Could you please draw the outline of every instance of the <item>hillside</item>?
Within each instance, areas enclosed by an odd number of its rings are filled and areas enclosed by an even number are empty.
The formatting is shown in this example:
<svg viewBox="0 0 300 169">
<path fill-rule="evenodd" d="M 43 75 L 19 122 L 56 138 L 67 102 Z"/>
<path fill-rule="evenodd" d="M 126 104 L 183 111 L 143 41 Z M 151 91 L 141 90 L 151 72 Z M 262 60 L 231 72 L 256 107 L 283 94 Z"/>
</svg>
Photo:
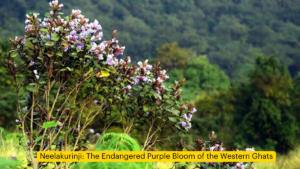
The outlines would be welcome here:
<svg viewBox="0 0 300 169">
<path fill-rule="evenodd" d="M 177 0 L 109 0 L 78 0 L 74 1 L 70 0 L 61 0 L 65 5 L 65 13 L 69 13 L 70 9 L 77 8 L 82 10 L 86 16 L 92 19 L 98 19 L 104 28 L 104 34 L 108 36 L 111 31 L 117 28 L 119 31 L 119 38 L 127 47 L 126 52 L 136 60 L 152 57 L 156 55 L 156 48 L 167 42 L 178 42 L 181 47 L 190 48 L 195 51 L 200 55 L 207 55 L 211 62 L 219 65 L 229 76 L 237 78 L 241 77 L 246 70 L 251 68 L 255 57 L 259 55 L 274 55 L 280 59 L 284 64 L 288 65 L 293 76 L 300 67 L 299 63 L 300 57 L 300 1 L 296 0 L 203 0 L 187 0 L 183 1 Z M 29 0 L 0 0 L 0 35 L 1 39 L 6 39 L 22 33 L 24 22 L 24 13 L 32 11 L 43 13 L 47 10 L 46 0 L 41 1 Z"/>
</svg>

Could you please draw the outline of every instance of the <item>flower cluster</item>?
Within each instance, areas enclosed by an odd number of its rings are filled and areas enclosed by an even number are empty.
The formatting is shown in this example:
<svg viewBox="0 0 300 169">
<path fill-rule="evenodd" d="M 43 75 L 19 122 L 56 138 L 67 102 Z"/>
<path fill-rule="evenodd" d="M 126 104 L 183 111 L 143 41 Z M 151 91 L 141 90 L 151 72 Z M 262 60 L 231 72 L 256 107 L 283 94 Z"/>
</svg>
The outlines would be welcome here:
<svg viewBox="0 0 300 169">
<path fill-rule="evenodd" d="M 195 140 L 194 144 L 193 145 L 189 147 L 184 145 L 183 141 L 178 144 L 180 145 L 179 148 L 182 149 L 188 149 L 191 151 L 229 151 L 225 149 L 223 143 L 219 141 L 218 140 L 216 135 L 215 132 L 212 132 L 209 136 L 209 141 L 206 141 L 199 138 Z M 195 166 L 196 164 L 196 168 L 224 168 L 229 169 L 227 168 L 236 169 L 256 169 L 253 167 L 253 163 L 242 162 L 234 163 L 230 163 L 224 162 L 220 163 L 212 162 L 208 162 L 204 163 L 194 163 Z M 255 151 L 254 148 L 247 148 L 243 151 Z M 237 149 L 236 149 L 236 151 L 242 151 Z"/>
<path fill-rule="evenodd" d="M 191 123 L 190 123 L 192 119 L 193 114 L 197 111 L 193 104 L 187 104 L 183 105 L 181 109 L 184 110 L 186 110 L 186 107 L 188 107 L 187 111 L 188 109 L 188 112 L 184 114 L 183 113 L 184 121 L 181 122 L 181 126 L 185 128 L 189 128 L 187 129 L 191 128 Z"/>
<path fill-rule="evenodd" d="M 64 54 L 59 55 L 72 55 L 76 57 L 81 54 L 88 57 L 96 58 L 99 62 L 103 62 L 111 66 L 115 66 L 118 64 L 118 60 L 116 57 L 123 54 L 125 47 L 123 46 L 119 46 L 118 40 L 113 37 L 110 41 L 101 41 L 103 36 L 102 27 L 97 20 L 92 21 L 94 22 L 89 22 L 89 19 L 82 15 L 80 10 L 73 10 L 71 15 L 63 18 L 58 12 L 63 9 L 63 4 L 59 4 L 57 0 L 55 0 L 49 3 L 51 10 L 49 14 L 40 22 L 40 19 L 38 18 L 38 14 L 26 15 L 25 28 L 25 39 L 26 40 L 22 39 L 24 47 L 26 42 L 30 39 L 31 43 L 40 42 L 42 46 L 49 48 L 59 47 L 63 47 Z M 33 42 L 31 38 L 35 38 L 37 41 Z"/>
<path fill-rule="evenodd" d="M 146 60 L 143 62 L 139 61 L 136 66 L 134 65 L 130 65 L 131 61 L 130 57 L 120 60 L 116 67 L 118 72 L 121 72 L 122 76 L 117 77 L 117 82 L 127 81 L 128 79 L 129 83 L 123 86 L 123 91 L 129 96 L 136 96 L 137 98 L 142 95 L 143 96 L 142 100 L 143 104 L 150 105 L 153 101 L 155 109 L 147 110 L 145 112 L 146 117 L 154 114 L 158 115 L 158 112 L 163 112 L 163 114 L 167 113 L 171 113 L 170 116 L 173 116 L 181 120 L 177 122 L 177 123 L 180 128 L 187 129 L 191 128 L 191 124 L 192 116 L 196 111 L 194 105 L 185 103 L 187 104 L 179 105 L 177 109 L 173 104 L 171 105 L 166 104 L 165 99 L 172 99 L 175 105 L 177 105 L 176 101 L 180 101 L 181 97 L 181 93 L 180 88 L 183 84 L 183 80 L 179 81 L 170 88 L 167 88 L 164 84 L 165 81 L 169 79 L 168 75 L 166 74 L 166 70 L 162 70 L 159 64 L 152 65 Z M 179 110 L 179 113 L 173 112 L 165 112 L 167 107 L 171 107 Z M 148 100 L 146 97 L 147 94 L 151 93 Z M 148 91 L 144 94 L 145 90 L 150 90 L 154 92 Z"/>
</svg>

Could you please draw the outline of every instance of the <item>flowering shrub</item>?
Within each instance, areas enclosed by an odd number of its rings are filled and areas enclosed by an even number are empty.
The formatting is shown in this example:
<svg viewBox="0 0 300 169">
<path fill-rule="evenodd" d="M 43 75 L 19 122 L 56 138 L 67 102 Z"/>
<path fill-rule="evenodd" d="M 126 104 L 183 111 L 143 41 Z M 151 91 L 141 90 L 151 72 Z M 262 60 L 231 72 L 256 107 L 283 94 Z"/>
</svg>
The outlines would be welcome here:
<svg viewBox="0 0 300 169">
<path fill-rule="evenodd" d="M 39 150 L 85 150 L 86 138 L 96 131 L 87 128 L 97 120 L 97 124 L 101 124 L 100 131 L 104 133 L 111 125 L 122 126 L 125 133 L 129 133 L 135 128 L 142 127 L 147 129 L 143 146 L 143 150 L 155 144 L 160 133 L 165 129 L 175 126 L 181 131 L 188 130 L 191 126 L 192 115 L 196 110 L 192 104 L 181 104 L 181 94 L 180 89 L 184 80 L 177 82 L 170 88 L 164 87 L 164 81 L 168 79 L 166 72 L 160 68 L 159 64 L 153 66 L 149 64 L 147 60 L 136 65 L 132 64 L 129 56 L 124 59 L 116 58 L 124 53 L 125 46 L 120 46 L 116 37 L 116 30 L 109 41 L 102 40 L 103 35 L 101 26 L 97 20 L 91 22 L 78 10 L 73 10 L 70 16 L 64 17 L 61 12 L 63 5 L 56 0 L 49 3 L 51 9 L 42 20 L 36 12 L 26 15 L 25 35 L 11 40 L 12 49 L 9 54 L 8 66 L 14 77 L 18 95 L 18 116 L 17 123 L 23 132 L 24 138 L 27 142 L 30 157 L 29 158 L 33 168 L 43 168 L 47 164 L 37 164 L 35 156 L 35 152 Z M 60 168 L 70 164 L 61 164 Z"/>
<path fill-rule="evenodd" d="M 186 168 L 192 168 L 209 169 L 213 168 L 224 169 L 255 169 L 253 165 L 253 163 L 241 162 L 235 163 L 237 162 L 232 163 L 226 162 L 208 162 L 204 163 L 198 162 L 200 163 L 175 163 L 175 168 L 185 169 Z M 196 139 L 193 145 L 189 146 L 187 146 L 182 142 L 179 143 L 179 148 L 183 150 L 196 151 L 226 151 L 225 149 L 222 142 L 220 142 L 217 138 L 216 134 L 213 131 L 210 136 L 208 141 L 205 141 L 201 139 Z M 240 150 L 236 149 L 232 151 L 255 151 L 254 148 L 247 148 L 244 150 Z M 227 150 L 227 151 L 231 151 L 232 150 Z"/>
</svg>

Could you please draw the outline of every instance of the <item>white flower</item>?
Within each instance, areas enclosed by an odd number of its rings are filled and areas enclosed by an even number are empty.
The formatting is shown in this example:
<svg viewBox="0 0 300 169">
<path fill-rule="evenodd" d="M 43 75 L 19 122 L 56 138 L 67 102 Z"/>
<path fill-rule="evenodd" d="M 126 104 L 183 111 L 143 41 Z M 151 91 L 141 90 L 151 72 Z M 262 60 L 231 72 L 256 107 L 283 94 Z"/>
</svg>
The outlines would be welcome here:
<svg viewBox="0 0 300 169">
<path fill-rule="evenodd" d="M 195 108 L 194 108 L 192 109 L 192 113 L 194 113 L 198 110 Z"/>
<path fill-rule="evenodd" d="M 131 63 L 131 58 L 129 56 L 127 62 L 130 63 Z"/>
<path fill-rule="evenodd" d="M 78 10 L 73 9 L 72 11 L 72 15 L 77 16 L 79 16 L 81 13 L 81 11 L 77 9 Z"/>
<path fill-rule="evenodd" d="M 103 54 L 99 54 L 98 57 L 99 62 L 100 61 L 104 59 L 103 56 Z"/>
<path fill-rule="evenodd" d="M 164 81 L 159 77 L 158 76 L 157 80 L 160 84 L 161 83 Z"/>
<path fill-rule="evenodd" d="M 89 129 L 89 133 L 92 134 L 94 134 L 95 130 L 94 132 L 94 129 Z"/>
<path fill-rule="evenodd" d="M 253 148 L 246 148 L 245 151 L 255 151 L 255 149 Z"/>
<path fill-rule="evenodd" d="M 137 64 L 141 67 L 142 66 L 142 62 L 140 60 Z"/>
</svg>

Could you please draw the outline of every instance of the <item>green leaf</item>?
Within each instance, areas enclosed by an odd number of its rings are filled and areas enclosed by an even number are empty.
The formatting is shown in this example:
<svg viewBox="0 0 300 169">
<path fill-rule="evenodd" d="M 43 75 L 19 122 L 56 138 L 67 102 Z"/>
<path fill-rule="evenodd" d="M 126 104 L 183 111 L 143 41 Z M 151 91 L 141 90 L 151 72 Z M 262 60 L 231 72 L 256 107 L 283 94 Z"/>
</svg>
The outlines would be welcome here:
<svg viewBox="0 0 300 169">
<path fill-rule="evenodd" d="M 67 67 L 60 69 L 60 71 L 73 71 L 73 68 Z"/>
<path fill-rule="evenodd" d="M 57 127 L 58 126 L 60 122 L 56 121 L 58 122 L 48 121 L 50 122 L 44 122 L 42 126 L 42 128 L 47 129 L 48 128 Z"/>
<path fill-rule="evenodd" d="M 76 57 L 77 56 L 77 52 L 73 52 L 72 51 L 71 56 Z"/>
<path fill-rule="evenodd" d="M 29 48 L 30 49 L 34 49 L 34 46 L 31 41 L 27 39 L 25 43 L 25 47 Z"/>
<path fill-rule="evenodd" d="M 179 110 L 173 109 L 167 109 L 167 111 L 168 111 L 172 113 L 173 113 L 173 114 L 178 116 L 180 114 Z"/>
<path fill-rule="evenodd" d="M 62 57 L 63 55 L 63 53 L 62 52 L 58 52 L 57 55 L 58 56 Z"/>
<path fill-rule="evenodd" d="M 145 105 L 144 104 L 143 109 L 146 113 L 147 112 L 149 111 L 149 107 Z"/>
<path fill-rule="evenodd" d="M 90 59 L 94 58 L 93 57 L 89 55 L 85 55 L 84 57 Z"/>
<path fill-rule="evenodd" d="M 64 28 L 62 26 L 58 26 L 58 29 L 61 31 L 63 31 Z"/>
<path fill-rule="evenodd" d="M 12 52 L 11 58 L 15 58 L 19 55 L 15 52 L 13 54 Z"/>
<path fill-rule="evenodd" d="M 41 28 L 40 31 L 43 32 L 48 33 L 48 29 L 46 28 Z"/>
<path fill-rule="evenodd" d="M 101 74 L 96 77 L 107 77 L 111 74 L 107 71 L 103 70 L 99 73 Z"/>
<path fill-rule="evenodd" d="M 45 16 L 45 17 L 50 18 L 51 17 L 50 13 L 46 13 Z"/>
<path fill-rule="evenodd" d="M 42 136 L 38 136 L 35 140 L 35 142 L 39 142 L 42 138 Z"/>
<path fill-rule="evenodd" d="M 47 41 L 45 45 L 49 47 L 50 47 L 54 46 L 53 42 L 48 41 L 48 43 Z"/>
<path fill-rule="evenodd" d="M 53 41 L 58 41 L 60 37 L 55 33 L 52 33 L 51 36 Z"/>
<path fill-rule="evenodd" d="M 168 117 L 168 119 L 172 122 L 177 122 L 177 119 L 174 117 Z"/>
</svg>

